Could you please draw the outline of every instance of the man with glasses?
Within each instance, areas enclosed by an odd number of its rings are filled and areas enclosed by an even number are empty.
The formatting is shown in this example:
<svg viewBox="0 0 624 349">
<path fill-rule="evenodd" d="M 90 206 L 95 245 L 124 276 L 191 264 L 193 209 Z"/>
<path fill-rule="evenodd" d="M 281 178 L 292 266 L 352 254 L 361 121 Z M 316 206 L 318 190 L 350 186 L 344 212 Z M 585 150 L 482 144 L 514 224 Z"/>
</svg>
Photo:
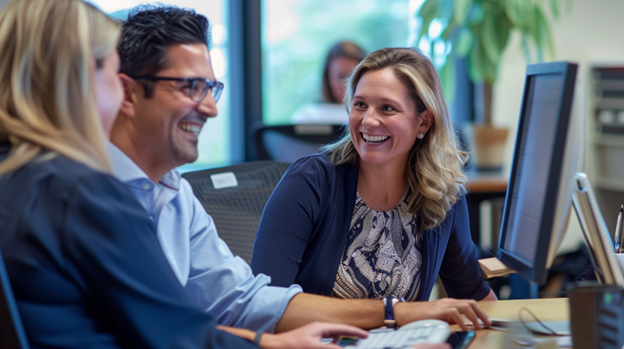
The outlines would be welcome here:
<svg viewBox="0 0 624 349">
<path fill-rule="evenodd" d="M 188 10 L 158 7 L 136 7 L 123 25 L 121 39 L 118 47 L 121 63 L 119 76 L 124 87 L 125 98 L 110 136 L 109 152 L 116 177 L 127 185 L 150 215 L 155 225 L 161 246 L 178 279 L 198 305 L 215 317 L 220 324 L 251 329 L 272 331 L 292 297 L 302 291 L 299 286 L 284 288 L 267 287 L 270 278 L 264 276 L 254 277 L 246 262 L 232 254 L 226 244 L 218 237 L 214 222 L 194 196 L 189 183 L 183 179 L 175 168 L 196 160 L 198 135 L 207 120 L 217 115 L 216 104 L 223 90 L 223 83 L 216 81 L 207 44 L 208 20 Z"/>
<path fill-rule="evenodd" d="M 217 319 L 220 324 L 257 330 L 282 332 L 316 320 L 351 324 L 364 328 L 373 328 L 394 322 L 394 308 L 398 309 L 395 322 L 404 323 L 426 318 L 437 318 L 451 321 L 464 314 L 480 328 L 477 317 L 489 324 L 487 317 L 472 300 L 451 300 L 435 304 L 401 303 L 394 307 L 395 301 L 385 306 L 381 300 L 345 300 L 302 293 L 298 284 L 285 288 L 268 286 L 270 278 L 261 274 L 254 277 L 249 266 L 240 257 L 234 257 L 225 243 L 218 237 L 213 220 L 194 196 L 189 184 L 174 168 L 197 159 L 197 137 L 207 119 L 217 116 L 217 103 L 224 85 L 216 81 L 207 44 L 208 20 L 192 11 L 160 7 L 140 7 L 133 10 L 124 24 L 118 49 L 121 61 L 120 75 L 124 88 L 125 98 L 111 134 L 110 152 L 115 176 L 127 185 L 151 216 L 162 248 L 177 277 L 198 305 Z"/>
</svg>

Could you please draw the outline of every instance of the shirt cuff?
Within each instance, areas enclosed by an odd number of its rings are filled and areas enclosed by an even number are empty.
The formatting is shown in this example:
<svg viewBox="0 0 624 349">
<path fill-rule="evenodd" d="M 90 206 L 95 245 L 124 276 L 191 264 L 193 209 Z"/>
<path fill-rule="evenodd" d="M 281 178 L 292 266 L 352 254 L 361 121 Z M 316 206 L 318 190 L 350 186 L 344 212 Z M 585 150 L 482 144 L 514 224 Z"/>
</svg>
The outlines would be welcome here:
<svg viewBox="0 0 624 349">
<path fill-rule="evenodd" d="M 291 299 L 296 295 L 303 292 L 301 286 L 297 285 L 292 285 L 289 287 L 266 286 L 261 288 L 253 298 L 253 305 L 245 312 L 250 315 L 244 321 L 243 327 L 254 331 L 261 330 L 267 333 L 273 333 L 276 325 L 282 317 Z M 268 277 L 259 273 L 256 277 Z"/>
</svg>

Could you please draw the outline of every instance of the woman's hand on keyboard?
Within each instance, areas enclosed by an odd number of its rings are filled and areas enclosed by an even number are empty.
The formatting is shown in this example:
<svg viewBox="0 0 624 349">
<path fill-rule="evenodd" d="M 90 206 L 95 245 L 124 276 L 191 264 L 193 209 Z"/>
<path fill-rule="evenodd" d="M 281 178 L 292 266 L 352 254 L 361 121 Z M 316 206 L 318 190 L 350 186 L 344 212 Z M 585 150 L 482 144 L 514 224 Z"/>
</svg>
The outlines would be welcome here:
<svg viewBox="0 0 624 349">
<path fill-rule="evenodd" d="M 369 335 L 367 331 L 351 326 L 342 324 L 318 322 L 314 322 L 292 330 L 278 334 L 264 334 L 260 341 L 260 346 L 265 349 L 274 348 L 328 349 L 343 349 L 335 343 L 343 336 L 365 338 Z M 324 338 L 332 338 L 334 342 L 329 343 L 320 341 Z M 421 349 L 421 347 L 416 348 Z"/>
<path fill-rule="evenodd" d="M 479 319 L 486 325 L 490 327 L 491 323 L 487 316 L 480 308 L 475 300 L 445 298 L 434 301 L 424 302 L 406 302 L 398 303 L 395 307 L 395 313 L 398 324 L 403 325 L 410 322 L 426 319 L 437 319 L 452 323 L 458 324 L 463 331 L 467 331 L 468 329 L 462 317 L 463 314 L 467 319 L 473 323 L 474 329 L 478 330 L 482 328 Z"/>
</svg>

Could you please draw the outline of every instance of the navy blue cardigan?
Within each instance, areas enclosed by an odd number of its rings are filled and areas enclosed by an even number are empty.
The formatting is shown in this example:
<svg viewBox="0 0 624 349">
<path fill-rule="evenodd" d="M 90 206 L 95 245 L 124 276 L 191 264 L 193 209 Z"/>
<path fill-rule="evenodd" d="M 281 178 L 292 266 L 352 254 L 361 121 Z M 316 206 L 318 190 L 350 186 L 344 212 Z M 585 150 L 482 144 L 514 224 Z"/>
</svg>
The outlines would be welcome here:
<svg viewBox="0 0 624 349">
<path fill-rule="evenodd" d="M 353 165 L 332 166 L 328 156 L 317 154 L 298 159 L 287 171 L 268 200 L 261 219 L 255 242 L 251 265 L 255 274 L 263 273 L 272 277 L 272 285 L 278 286 L 301 285 L 305 292 L 323 295 L 331 295 L 338 268 L 346 243 L 356 195 L 358 167 Z M 422 238 L 423 273 L 418 300 L 428 300 L 438 273 L 449 297 L 482 300 L 491 290 L 482 278 L 476 255 L 476 249 L 471 239 L 466 201 L 461 197 L 438 227 L 425 231 Z"/>
</svg>

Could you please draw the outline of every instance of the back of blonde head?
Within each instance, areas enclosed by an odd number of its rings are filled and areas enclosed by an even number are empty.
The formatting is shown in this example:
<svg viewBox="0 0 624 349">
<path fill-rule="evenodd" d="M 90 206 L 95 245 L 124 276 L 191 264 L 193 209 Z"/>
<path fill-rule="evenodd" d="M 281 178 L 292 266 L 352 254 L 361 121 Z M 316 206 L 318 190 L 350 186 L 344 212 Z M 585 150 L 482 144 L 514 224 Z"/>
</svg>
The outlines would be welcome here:
<svg viewBox="0 0 624 349">
<path fill-rule="evenodd" d="M 462 171 L 462 166 L 467 158 L 467 153 L 458 150 L 454 132 L 450 119 L 438 76 L 431 61 L 418 50 L 407 48 L 386 48 L 371 53 L 351 72 L 347 83 L 344 103 L 349 114 L 352 106 L 352 100 L 359 81 L 366 72 L 388 68 L 392 70 L 397 78 L 402 81 L 414 101 L 418 114 L 427 110 L 433 115 L 433 123 L 423 140 L 417 140 L 411 149 L 406 169 L 406 175 L 411 194 L 409 205 L 410 213 L 418 215 L 420 230 L 433 228 L 439 225 L 463 191 L 466 178 Z M 349 163 L 358 164 L 359 157 L 349 134 L 336 143 L 325 147 L 324 151 L 330 155 L 334 165 Z"/>
<path fill-rule="evenodd" d="M 99 170 L 108 171 L 109 167 L 105 149 L 105 137 L 95 104 L 92 82 L 93 65 L 99 65 L 107 55 L 115 49 L 120 31 L 118 24 L 91 5 L 79 0 L 14 0 L 0 12 L 0 111 L 0 141 L 9 141 L 12 146 L 11 155 L 0 164 L 0 173 L 10 172 L 29 162 L 44 149 L 55 152 Z"/>
</svg>

